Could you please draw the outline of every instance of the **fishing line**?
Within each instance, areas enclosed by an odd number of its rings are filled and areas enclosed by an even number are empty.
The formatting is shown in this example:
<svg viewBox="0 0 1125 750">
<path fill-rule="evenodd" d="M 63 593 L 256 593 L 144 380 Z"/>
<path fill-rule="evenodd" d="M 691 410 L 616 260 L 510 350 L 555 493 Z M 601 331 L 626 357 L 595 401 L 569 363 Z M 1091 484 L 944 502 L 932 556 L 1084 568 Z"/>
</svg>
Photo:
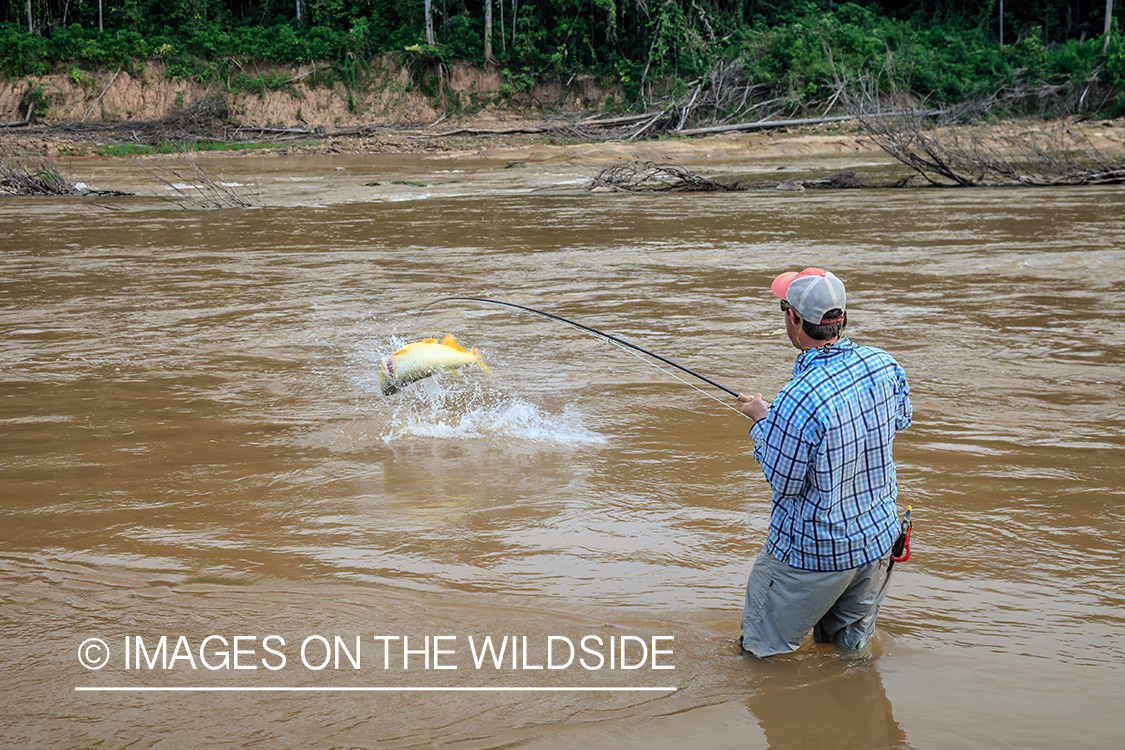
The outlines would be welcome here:
<svg viewBox="0 0 1125 750">
<path fill-rule="evenodd" d="M 660 365 L 645 359 L 638 353 L 622 346 L 617 341 L 610 341 L 616 346 L 631 355 L 654 367 L 707 397 L 728 408 L 741 414 L 743 414 L 740 409 L 695 385 L 672 371 L 660 366 Z"/>
<path fill-rule="evenodd" d="M 740 410 L 721 400 L 656 364 L 639 356 L 637 352 L 646 355 L 678 369 L 731 395 L 737 397 L 739 393 L 668 359 L 618 337 L 554 314 L 513 303 L 485 298 L 460 296 L 439 299 L 425 305 L 422 309 L 448 301 L 472 301 L 503 306 L 519 310 L 562 323 L 576 329 L 605 339 L 621 347 L 631 349 L 634 356 L 666 373 L 724 405 L 742 413 Z"/>
</svg>

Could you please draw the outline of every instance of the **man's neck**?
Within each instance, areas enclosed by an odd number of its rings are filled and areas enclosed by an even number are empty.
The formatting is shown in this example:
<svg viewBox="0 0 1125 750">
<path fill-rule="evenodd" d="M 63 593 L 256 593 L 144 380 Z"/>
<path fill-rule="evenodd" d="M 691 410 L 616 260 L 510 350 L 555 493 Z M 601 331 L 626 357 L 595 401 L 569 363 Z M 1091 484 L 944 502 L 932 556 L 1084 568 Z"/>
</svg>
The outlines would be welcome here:
<svg viewBox="0 0 1125 750">
<path fill-rule="evenodd" d="M 834 344 L 840 340 L 840 335 L 832 338 L 823 340 L 810 338 L 802 329 L 799 334 L 800 340 L 800 347 L 802 351 L 807 351 L 813 349 L 818 349 L 829 345 Z"/>
</svg>

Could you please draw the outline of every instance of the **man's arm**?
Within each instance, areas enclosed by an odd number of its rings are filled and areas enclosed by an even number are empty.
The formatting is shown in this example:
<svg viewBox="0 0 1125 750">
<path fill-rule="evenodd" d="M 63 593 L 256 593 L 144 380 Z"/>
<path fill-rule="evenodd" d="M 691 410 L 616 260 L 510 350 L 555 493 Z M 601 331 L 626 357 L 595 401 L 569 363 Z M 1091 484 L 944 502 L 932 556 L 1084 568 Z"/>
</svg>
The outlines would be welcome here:
<svg viewBox="0 0 1125 750">
<path fill-rule="evenodd" d="M 743 410 L 754 410 L 752 414 L 762 414 L 761 418 L 755 420 L 750 433 L 755 442 L 754 457 L 761 465 L 766 479 L 775 493 L 785 496 L 799 496 L 806 488 L 813 447 L 807 441 L 799 428 L 787 421 L 783 415 L 779 415 L 761 400 L 761 395 L 757 394 L 744 403 Z"/>
</svg>

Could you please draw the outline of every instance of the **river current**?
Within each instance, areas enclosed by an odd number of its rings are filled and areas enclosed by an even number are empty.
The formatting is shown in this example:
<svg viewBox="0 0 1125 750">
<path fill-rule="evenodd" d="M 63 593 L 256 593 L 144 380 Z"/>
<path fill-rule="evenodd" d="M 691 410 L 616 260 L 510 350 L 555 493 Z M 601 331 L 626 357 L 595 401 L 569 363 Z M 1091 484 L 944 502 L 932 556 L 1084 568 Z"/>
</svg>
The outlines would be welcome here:
<svg viewBox="0 0 1125 750">
<path fill-rule="evenodd" d="M 255 157 L 199 162 L 259 198 L 262 208 L 206 210 L 165 202 L 170 193 L 128 161 L 69 161 L 68 176 L 133 198 L 0 199 L 0 735 L 8 748 L 138 747 L 999 748 L 1111 747 L 1120 744 L 1125 693 L 1125 354 L 1125 192 L 1119 187 L 1052 189 L 925 189 L 684 194 L 589 194 L 584 188 L 606 161 L 562 155 L 550 160 L 497 160 L 464 155 Z M 850 338 L 891 351 L 908 373 L 915 424 L 896 438 L 901 510 L 913 506 L 913 558 L 899 566 L 868 658 L 853 658 L 809 642 L 793 655 L 761 661 L 741 657 L 735 644 L 746 576 L 764 538 L 771 500 L 742 417 L 721 390 L 569 326 L 510 309 L 444 297 L 480 296 L 545 310 L 643 346 L 734 390 L 774 397 L 794 362 L 770 279 L 812 265 L 834 270 L 848 285 Z M 384 397 L 376 375 L 380 359 L 405 343 L 448 334 L 480 350 L 491 371 L 430 378 Z M 896 170 L 882 156 L 756 157 L 750 154 L 684 163 L 708 177 Z"/>
</svg>

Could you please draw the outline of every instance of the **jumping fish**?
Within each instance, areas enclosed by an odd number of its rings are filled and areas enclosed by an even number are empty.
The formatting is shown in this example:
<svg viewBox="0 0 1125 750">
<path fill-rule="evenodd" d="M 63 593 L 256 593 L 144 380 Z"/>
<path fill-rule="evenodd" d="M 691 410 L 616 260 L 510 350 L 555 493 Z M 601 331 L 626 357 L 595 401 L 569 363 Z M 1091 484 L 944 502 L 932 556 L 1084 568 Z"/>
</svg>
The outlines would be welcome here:
<svg viewBox="0 0 1125 750">
<path fill-rule="evenodd" d="M 447 334 L 440 343 L 436 339 L 431 338 L 406 345 L 389 356 L 383 358 L 380 365 L 379 378 L 381 390 L 384 395 L 394 394 L 407 384 L 430 376 L 440 372 L 457 371 L 462 367 L 473 364 L 478 365 L 486 374 L 490 375 L 489 369 L 482 359 L 476 347 L 467 350 L 456 341 L 452 334 Z"/>
</svg>

